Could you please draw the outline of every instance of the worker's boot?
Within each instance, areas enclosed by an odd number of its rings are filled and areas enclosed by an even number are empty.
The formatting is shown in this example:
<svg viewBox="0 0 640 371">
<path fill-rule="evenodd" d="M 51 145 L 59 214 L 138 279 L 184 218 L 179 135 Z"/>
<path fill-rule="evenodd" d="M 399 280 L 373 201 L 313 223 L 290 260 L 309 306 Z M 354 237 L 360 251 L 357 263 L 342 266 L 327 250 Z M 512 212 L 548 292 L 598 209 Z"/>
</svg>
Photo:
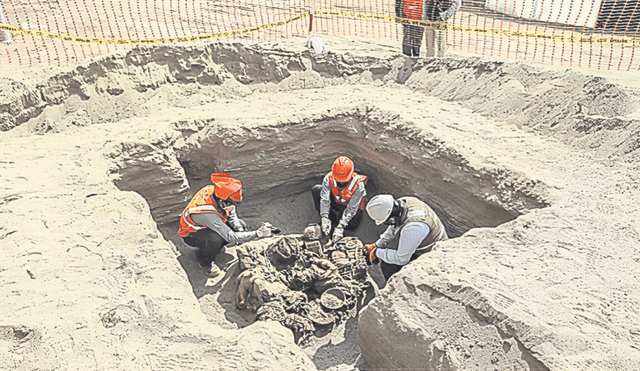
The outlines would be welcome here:
<svg viewBox="0 0 640 371">
<path fill-rule="evenodd" d="M 217 276 L 221 274 L 221 269 L 217 266 L 215 262 L 212 261 L 210 265 L 211 266 L 206 267 L 200 266 L 201 268 L 204 272 L 207 277 L 212 278 Z"/>
</svg>

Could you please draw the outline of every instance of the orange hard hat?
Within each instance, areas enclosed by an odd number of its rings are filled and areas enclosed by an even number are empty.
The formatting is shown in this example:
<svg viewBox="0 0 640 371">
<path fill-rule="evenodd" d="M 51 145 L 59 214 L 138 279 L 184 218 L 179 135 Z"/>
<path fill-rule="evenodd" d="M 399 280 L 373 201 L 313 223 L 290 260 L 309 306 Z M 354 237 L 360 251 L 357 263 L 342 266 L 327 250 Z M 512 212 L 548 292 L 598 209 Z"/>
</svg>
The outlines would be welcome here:
<svg viewBox="0 0 640 371">
<path fill-rule="evenodd" d="M 240 202 L 242 199 L 242 182 L 238 179 L 231 176 L 230 174 L 222 172 L 215 172 L 211 174 L 211 181 L 215 187 L 214 192 L 216 197 L 220 199 L 225 200 L 230 199 L 235 202 Z"/>
<path fill-rule="evenodd" d="M 354 170 L 354 166 L 352 161 L 348 157 L 344 156 L 339 156 L 334 162 L 332 168 L 332 174 L 334 179 L 338 182 L 346 182 L 351 180 Z"/>
</svg>

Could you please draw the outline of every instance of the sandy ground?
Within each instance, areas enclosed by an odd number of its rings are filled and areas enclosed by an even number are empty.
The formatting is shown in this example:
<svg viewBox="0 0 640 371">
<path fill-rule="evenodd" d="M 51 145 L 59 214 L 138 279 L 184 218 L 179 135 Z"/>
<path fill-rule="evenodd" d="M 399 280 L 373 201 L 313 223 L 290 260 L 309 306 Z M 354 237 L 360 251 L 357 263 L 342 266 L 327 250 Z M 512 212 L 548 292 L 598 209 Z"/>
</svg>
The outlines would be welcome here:
<svg viewBox="0 0 640 371">
<path fill-rule="evenodd" d="M 638 212 L 638 165 L 632 154 L 612 155 L 616 148 L 602 148 L 572 133 L 563 136 L 532 125 L 518 125 L 491 117 L 480 106 L 443 99 L 420 90 L 420 83 L 430 77 L 418 75 L 405 86 L 391 82 L 384 85 L 359 76 L 323 88 L 269 92 L 269 86 L 253 91 L 236 82 L 217 89 L 188 94 L 170 83 L 140 96 L 128 91 L 127 76 L 119 77 L 125 92 L 117 101 L 104 98 L 96 108 L 74 95 L 14 129 L 0 134 L 2 176 L 0 245 L 3 312 L 0 366 L 5 369 L 195 369 L 203 367 L 249 369 L 353 369 L 363 362 L 357 342 L 357 321 L 351 320 L 332 333 L 299 350 L 283 332 L 265 332 L 232 309 L 233 266 L 219 279 L 207 280 L 196 269 L 189 250 L 152 219 L 148 202 L 137 193 L 121 191 L 115 185 L 119 163 L 129 149 L 141 144 L 164 148 L 168 153 L 190 139 L 181 137 L 173 123 L 214 117 L 219 125 L 229 125 L 242 117 L 242 127 L 253 128 L 278 122 L 297 122 L 331 109 L 350 111 L 366 105 L 400 118 L 454 148 L 473 168 L 507 169 L 544 184 L 542 195 L 554 207 L 537 210 L 498 228 L 479 228 L 436 251 L 422 267 L 434 276 L 481 286 L 497 308 L 518 319 L 546 328 L 552 340 L 538 354 L 551 369 L 610 369 L 639 359 L 637 310 L 640 219 Z M 397 56 L 399 46 L 365 39 L 325 38 L 331 52 L 376 57 Z M 13 80 L 31 87 L 66 69 L 51 68 L 36 70 L 2 70 L 4 87 Z M 638 74 L 592 72 L 636 92 Z M 275 212 L 268 216 L 275 224 L 288 225 L 292 234 L 308 222 Z M 297 51 L 304 50 L 304 38 L 296 38 L 263 45 Z M 606 358 L 608 352 L 617 352 L 611 363 L 584 364 L 589 350 Z M 287 201 L 308 216 L 308 199 L 302 194 Z M 288 207 L 283 202 L 270 205 L 272 211 Z M 532 281 L 517 276 L 538 278 L 540 285 L 531 287 Z M 610 135 L 625 138 L 629 134 L 622 129 Z M 79 116 L 87 121 L 82 125 L 71 125 Z M 561 68 L 544 68 L 551 73 L 563 73 Z M 232 249 L 220 262 L 232 261 Z M 91 122 L 98 113 L 109 119 Z M 624 117 L 638 120 L 637 110 Z M 527 222 L 540 233 L 527 232 Z M 478 251 L 488 251 L 487 258 L 480 258 Z M 618 307 L 600 310 L 610 302 Z M 97 99 L 102 93 L 86 93 Z M 131 112 L 122 119 L 117 114 Z"/>
</svg>

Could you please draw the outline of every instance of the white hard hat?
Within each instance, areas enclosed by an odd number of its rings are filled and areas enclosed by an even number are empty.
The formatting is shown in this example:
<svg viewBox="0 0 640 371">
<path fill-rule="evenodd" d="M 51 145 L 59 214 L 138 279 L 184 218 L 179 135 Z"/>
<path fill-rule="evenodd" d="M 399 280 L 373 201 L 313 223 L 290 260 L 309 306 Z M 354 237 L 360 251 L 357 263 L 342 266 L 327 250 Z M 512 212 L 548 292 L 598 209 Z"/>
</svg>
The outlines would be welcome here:
<svg viewBox="0 0 640 371">
<path fill-rule="evenodd" d="M 394 199 L 392 195 L 385 194 L 383 195 L 378 195 L 374 197 L 368 202 L 366 206 L 366 210 L 369 216 L 375 221 L 376 225 L 379 225 L 385 222 L 391 213 L 393 209 L 394 203 Z"/>
</svg>

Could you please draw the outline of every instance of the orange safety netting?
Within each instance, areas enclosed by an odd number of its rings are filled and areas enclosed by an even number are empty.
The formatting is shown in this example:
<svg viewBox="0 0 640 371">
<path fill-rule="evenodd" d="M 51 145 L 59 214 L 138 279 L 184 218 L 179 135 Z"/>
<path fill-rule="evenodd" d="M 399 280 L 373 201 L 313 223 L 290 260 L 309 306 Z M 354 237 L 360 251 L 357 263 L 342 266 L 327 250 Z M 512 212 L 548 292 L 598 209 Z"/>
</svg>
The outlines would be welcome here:
<svg viewBox="0 0 640 371">
<path fill-rule="evenodd" d="M 0 65 L 41 66 L 77 64 L 90 58 L 132 48 L 136 45 L 148 45 L 164 43 L 190 43 L 214 40 L 253 42 L 271 41 L 294 36 L 307 36 L 310 29 L 317 34 L 391 39 L 398 41 L 398 52 L 402 52 L 402 45 L 410 36 L 415 44 L 419 33 L 421 43 L 420 56 L 430 56 L 424 44 L 434 37 L 442 43 L 442 49 L 475 55 L 589 69 L 636 71 L 640 69 L 640 61 L 635 52 L 640 46 L 640 1 L 632 0 L 462 0 L 462 6 L 446 21 L 425 14 L 436 4 L 446 8 L 452 0 L 397 0 L 289 0 L 234 0 L 54 0 L 42 1 L 0 0 L 0 54 Z"/>
</svg>

